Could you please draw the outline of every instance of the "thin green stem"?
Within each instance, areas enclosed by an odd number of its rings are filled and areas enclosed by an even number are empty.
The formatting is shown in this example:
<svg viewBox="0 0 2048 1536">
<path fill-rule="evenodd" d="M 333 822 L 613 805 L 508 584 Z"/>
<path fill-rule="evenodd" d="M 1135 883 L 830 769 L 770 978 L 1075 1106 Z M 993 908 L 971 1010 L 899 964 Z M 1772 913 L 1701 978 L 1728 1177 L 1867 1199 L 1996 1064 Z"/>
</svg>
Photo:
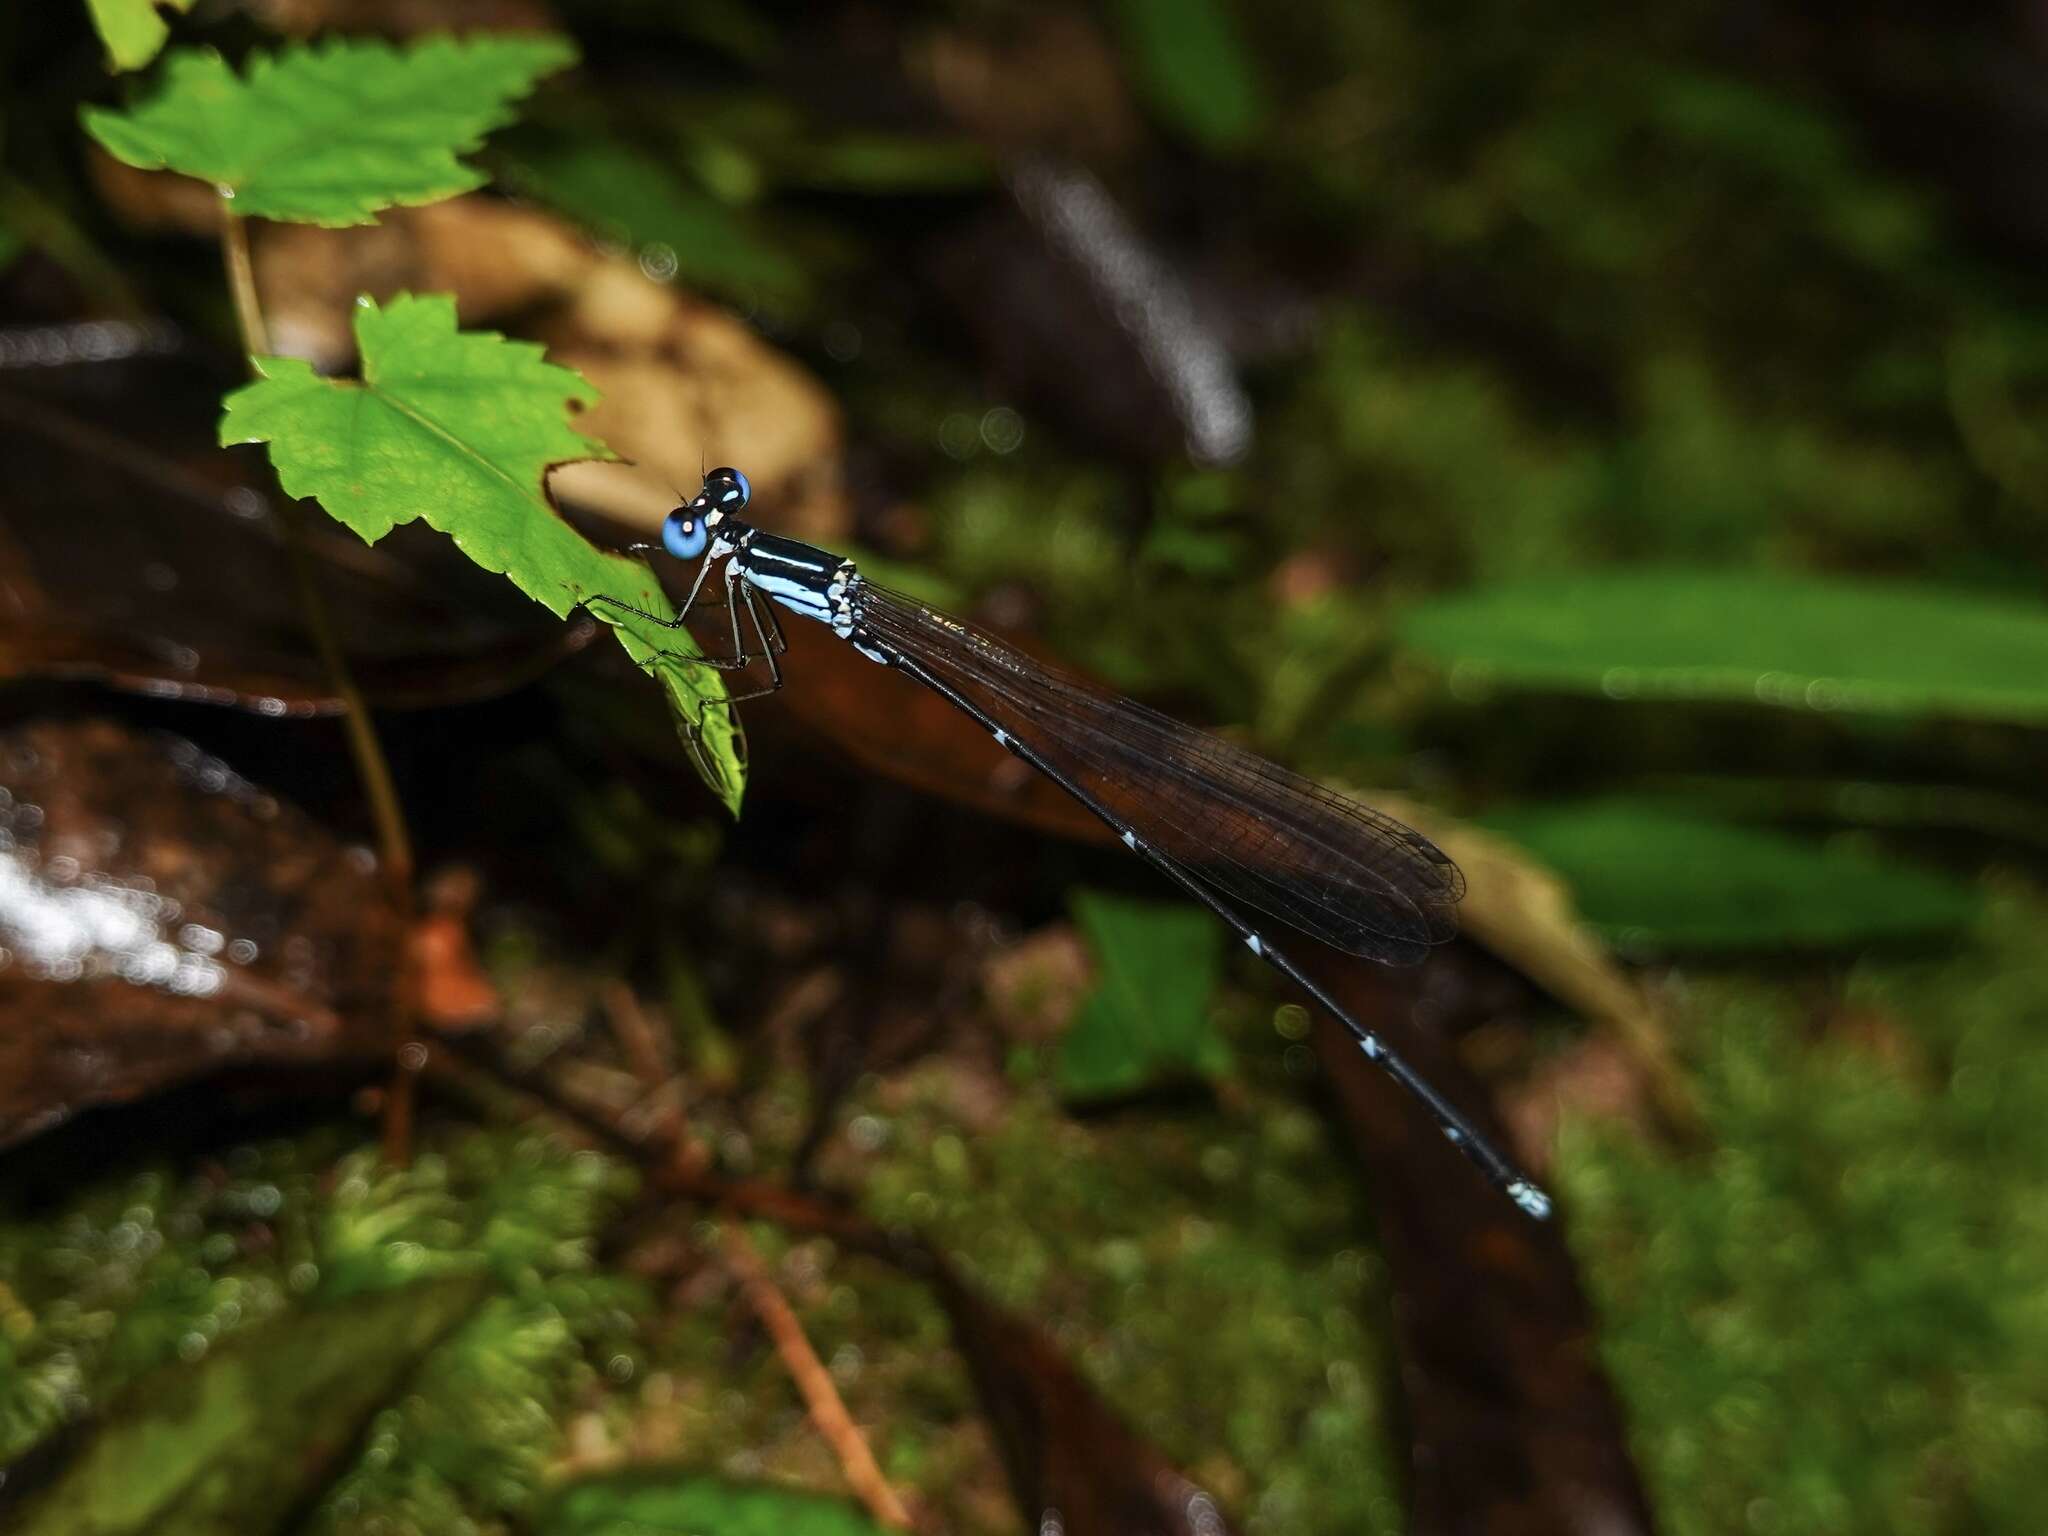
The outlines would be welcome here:
<svg viewBox="0 0 2048 1536">
<path fill-rule="evenodd" d="M 320 587 L 301 520 L 291 508 L 282 520 L 303 610 L 328 682 L 342 702 L 346 737 L 377 833 L 382 871 L 400 921 L 401 945 L 394 996 L 394 1077 L 384 1112 L 384 1142 L 387 1159 L 402 1164 L 409 1160 L 413 1098 L 424 1051 L 414 1038 L 414 967 L 411 956 L 414 925 L 414 861 L 411 841 L 395 785 L 369 709 L 350 673 Z M 223 203 L 222 238 L 227 276 L 245 352 L 252 358 L 271 352 L 268 331 L 255 283 L 246 222 Z"/>
<path fill-rule="evenodd" d="M 251 356 L 270 354 L 271 346 L 255 283 L 246 222 L 224 204 L 222 219 L 222 237 L 228 280 L 245 352 Z"/>
</svg>

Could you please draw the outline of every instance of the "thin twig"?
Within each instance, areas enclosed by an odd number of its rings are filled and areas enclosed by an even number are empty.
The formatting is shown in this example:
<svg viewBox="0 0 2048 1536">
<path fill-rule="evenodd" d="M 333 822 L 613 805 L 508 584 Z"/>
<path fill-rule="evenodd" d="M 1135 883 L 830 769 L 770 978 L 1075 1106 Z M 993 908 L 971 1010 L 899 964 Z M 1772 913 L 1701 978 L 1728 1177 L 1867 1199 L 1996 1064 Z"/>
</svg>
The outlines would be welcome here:
<svg viewBox="0 0 2048 1536">
<path fill-rule="evenodd" d="M 797 1230 L 831 1236 L 844 1248 L 867 1253 L 927 1277 L 932 1265 L 927 1251 L 806 1194 L 758 1181 L 726 1181 L 704 1170 L 685 1168 L 672 1149 L 666 1159 L 587 1107 L 560 1100 L 553 1081 L 508 1072 L 496 1054 L 485 1069 L 463 1058 L 477 1052 L 479 1041 L 465 1038 L 457 1048 L 433 1051 L 426 1067 L 438 1083 L 490 1113 L 544 1122 L 573 1145 L 592 1146 L 592 1134 L 638 1159 L 659 1158 L 642 1164 L 650 1184 L 672 1196 L 704 1202 L 726 1213 L 720 1223 L 725 1259 L 806 1401 L 810 1417 L 841 1464 L 844 1476 L 878 1523 L 893 1529 L 911 1529 L 909 1514 L 877 1464 L 785 1298 L 770 1280 L 736 1218 L 742 1212 Z"/>
<path fill-rule="evenodd" d="M 840 1462 L 846 1480 L 877 1522 L 891 1529 L 909 1529 L 911 1516 L 882 1472 L 786 1298 L 774 1283 L 738 1222 L 729 1217 L 721 1223 L 724 1254 L 747 1299 L 768 1332 L 807 1405 L 810 1417 Z"/>
<path fill-rule="evenodd" d="M 657 1099 L 654 1128 L 670 1145 L 676 1168 L 686 1176 L 701 1173 L 710 1163 L 710 1153 L 701 1140 L 691 1135 L 687 1117 L 677 1097 L 675 1076 L 668 1052 L 629 984 L 615 978 L 605 984 L 600 993 L 607 1020 L 650 1099 Z"/>
<path fill-rule="evenodd" d="M 725 1255 L 748 1301 L 762 1321 L 806 1403 L 814 1425 L 839 1460 L 848 1482 L 879 1524 L 900 1530 L 910 1527 L 909 1515 L 880 1469 L 788 1302 L 772 1281 L 738 1222 L 729 1215 L 720 1223 Z M 623 980 L 612 980 L 601 993 L 608 1021 L 649 1095 L 665 1093 L 675 1085 L 668 1054 L 631 988 Z M 689 1135 L 686 1116 L 672 1097 L 659 1107 L 656 1129 L 669 1144 L 674 1173 L 686 1179 L 702 1175 L 710 1159 L 702 1143 Z"/>
<path fill-rule="evenodd" d="M 412 1113 L 417 1078 L 427 1052 L 414 1031 L 416 968 L 412 962 L 410 938 L 415 914 L 414 863 L 411 842 L 388 763 L 366 703 L 349 671 L 320 588 L 301 519 L 289 509 L 281 519 L 307 625 L 332 688 L 342 702 L 346 738 L 377 831 L 382 872 L 405 938 L 399 947 L 392 1010 L 394 1076 L 384 1104 L 384 1152 L 389 1161 L 401 1165 L 409 1161 Z M 227 277 L 245 352 L 252 358 L 270 353 L 270 339 L 255 282 L 246 222 L 223 199 L 222 238 Z"/>
<path fill-rule="evenodd" d="M 923 1275 L 932 1267 L 928 1249 L 907 1234 L 886 1229 L 831 1201 L 764 1180 L 728 1180 L 712 1172 L 686 1169 L 622 1125 L 618 1112 L 567 1095 L 557 1073 L 515 1068 L 486 1033 L 441 1038 L 429 1056 L 428 1071 L 473 1102 L 500 1105 L 513 1116 L 544 1123 L 582 1146 L 592 1137 L 638 1165 L 652 1187 L 661 1194 L 772 1222 L 797 1231 L 831 1237 L 840 1247 L 878 1258 L 912 1274 Z"/>
</svg>

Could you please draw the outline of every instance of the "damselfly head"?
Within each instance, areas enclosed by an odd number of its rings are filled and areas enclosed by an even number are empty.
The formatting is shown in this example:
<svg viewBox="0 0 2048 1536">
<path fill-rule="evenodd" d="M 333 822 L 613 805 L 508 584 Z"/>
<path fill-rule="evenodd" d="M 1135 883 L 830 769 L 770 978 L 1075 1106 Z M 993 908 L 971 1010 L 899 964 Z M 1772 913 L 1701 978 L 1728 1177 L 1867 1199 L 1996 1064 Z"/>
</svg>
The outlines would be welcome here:
<svg viewBox="0 0 2048 1536">
<path fill-rule="evenodd" d="M 721 467 L 711 471 L 705 476 L 703 488 L 697 500 L 724 513 L 736 513 L 746 508 L 751 496 L 750 484 L 744 473 L 732 467 Z"/>
</svg>

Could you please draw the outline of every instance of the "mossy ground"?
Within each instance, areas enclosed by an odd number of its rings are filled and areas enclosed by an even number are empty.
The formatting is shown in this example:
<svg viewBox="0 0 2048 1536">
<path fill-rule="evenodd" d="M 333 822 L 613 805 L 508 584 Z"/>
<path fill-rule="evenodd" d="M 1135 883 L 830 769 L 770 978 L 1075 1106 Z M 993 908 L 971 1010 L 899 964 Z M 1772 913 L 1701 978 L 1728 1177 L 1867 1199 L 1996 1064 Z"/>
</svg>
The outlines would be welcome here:
<svg viewBox="0 0 2048 1536">
<path fill-rule="evenodd" d="M 2006 881 L 1964 954 L 1870 961 L 1776 977 L 1685 971 L 1673 979 L 1677 1024 L 1705 1103 L 1713 1144 L 1694 1156 L 1664 1152 L 1618 1124 L 1567 1114 L 1555 1175 L 1599 1318 L 1599 1340 L 1661 1517 L 1672 1530 L 2030 1531 L 2048 1428 L 2048 1238 L 2038 1190 L 2048 1166 L 2047 1080 L 2034 1036 L 2048 1018 L 2048 901 Z M 456 1516 L 488 1527 L 554 1475 L 645 1456 L 830 1489 L 838 1479 L 788 1380 L 715 1263 L 691 1263 L 662 1285 L 608 1275 L 591 1246 L 633 1183 L 614 1163 L 515 1134 L 439 1125 L 413 1173 L 378 1175 L 369 1150 L 334 1128 L 107 1179 L 56 1212 L 0 1224 L 8 1370 L 0 1420 L 14 1454 L 168 1360 L 198 1368 L 223 1341 L 313 1304 L 451 1274 L 491 1276 L 493 1298 L 429 1354 L 325 1508 L 331 1529 L 445 1529 Z M 1241 998 L 1225 1010 L 1240 1069 L 1220 1094 L 1075 1121 L 1054 1104 L 1043 1065 L 1020 1059 L 1001 1078 L 957 1055 L 863 1082 L 825 1162 L 831 1178 L 859 1185 L 870 1213 L 931 1232 L 990 1296 L 1042 1324 L 1118 1408 L 1261 1531 L 1400 1530 L 1399 1477 L 1387 1428 L 1386 1277 L 1371 1242 L 1363 1190 L 1261 1006 Z M 752 1229 L 887 1470 L 961 1530 L 1014 1529 L 996 1461 L 941 1315 L 919 1287 L 878 1264 Z M 709 1228 L 678 1211 L 679 1235 L 708 1252 Z"/>
</svg>

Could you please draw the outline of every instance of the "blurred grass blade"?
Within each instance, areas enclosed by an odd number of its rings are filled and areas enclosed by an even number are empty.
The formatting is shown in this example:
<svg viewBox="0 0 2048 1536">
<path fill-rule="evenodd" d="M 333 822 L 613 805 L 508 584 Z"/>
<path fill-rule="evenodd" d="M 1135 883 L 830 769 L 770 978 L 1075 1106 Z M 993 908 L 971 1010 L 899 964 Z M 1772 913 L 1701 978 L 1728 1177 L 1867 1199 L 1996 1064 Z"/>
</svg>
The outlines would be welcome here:
<svg viewBox="0 0 2048 1536">
<path fill-rule="evenodd" d="M 617 240 L 647 254 L 649 247 L 666 247 L 673 255 L 675 274 L 685 282 L 743 302 L 766 296 L 785 302 L 800 302 L 809 287 L 804 270 L 741 215 L 644 154 L 621 144 L 593 137 L 523 141 L 506 159 L 506 181 L 518 190 L 562 212 L 604 238 Z"/>
<path fill-rule="evenodd" d="M 1263 129 L 1266 110 L 1264 92 L 1232 18 L 1222 0 L 1117 0 L 1112 13 L 1139 87 L 1154 111 L 1178 130 L 1210 150 L 1230 150 L 1244 146 Z"/>
<path fill-rule="evenodd" d="M 598 1477 L 565 1486 L 546 1505 L 529 1527 L 538 1536 L 626 1536 L 630 1533 L 701 1532 L 724 1536 L 881 1536 L 882 1529 L 852 1503 L 767 1485 L 735 1483 L 689 1469 L 640 1468 L 625 1473 Z"/>
<path fill-rule="evenodd" d="M 1829 948 L 1950 936 L 1974 920 L 1978 904 L 1971 890 L 1938 874 L 1844 844 L 1820 845 L 1772 831 L 1720 821 L 1655 801 L 1618 797 L 1500 811 L 1482 819 L 1482 824 L 1524 845 L 1564 876 L 1571 885 L 1584 920 L 1620 947 L 1632 951 L 1772 951 Z"/>
<path fill-rule="evenodd" d="M 381 208 L 434 202 L 484 184 L 486 175 L 455 157 L 478 146 L 486 132 L 510 121 L 512 104 L 540 77 L 575 60 L 571 43 L 551 36 L 477 36 L 461 39 L 434 37 L 402 49 L 377 40 L 340 40 L 252 55 L 241 77 L 213 50 L 183 49 L 168 56 L 160 89 L 130 112 L 85 108 L 84 127 L 117 159 L 143 169 L 167 169 L 201 179 L 221 188 L 237 214 L 337 227 L 370 222 Z"/>
<path fill-rule="evenodd" d="M 1133 1091 L 1161 1077 L 1176 1074 L 1220 1075 L 1230 1068 L 1229 1050 L 1210 1023 L 1209 1010 L 1219 976 L 1218 929 L 1211 917 L 1190 905 L 1129 900 L 1091 892 L 1075 893 L 1073 911 L 1097 958 L 1100 979 L 1061 1041 L 1058 1062 L 1059 1089 L 1070 1098 L 1100 1097 Z"/>
<path fill-rule="evenodd" d="M 1665 568 L 1492 588 L 1427 603 L 1406 616 L 1399 630 L 1403 643 L 1452 669 L 1453 687 L 1478 688 L 1493 682 L 1604 694 L 1610 697 L 1742 700 L 1828 711 L 1956 716 L 2048 725 L 2048 611 L 2037 604 L 1956 589 L 1856 582 L 1834 578 Z"/>
<path fill-rule="evenodd" d="M 967 140 L 873 133 L 843 134 L 810 142 L 786 156 L 777 168 L 778 179 L 787 186 L 857 195 L 888 196 L 937 195 L 977 191 L 994 183 L 997 166 L 983 148 Z"/>
<path fill-rule="evenodd" d="M 168 38 L 170 28 L 158 9 L 163 6 L 182 14 L 190 12 L 195 0 L 86 0 L 95 27 L 107 50 L 111 69 L 125 71 L 137 70 L 151 63 Z"/>
<path fill-rule="evenodd" d="M 459 332 L 451 298 L 401 295 L 383 308 L 364 300 L 355 317 L 363 374 L 361 383 L 321 378 L 301 359 L 258 358 L 259 381 L 229 394 L 220 426 L 221 444 L 264 442 L 287 494 L 318 499 L 327 512 L 371 543 L 416 517 L 445 533 L 477 564 L 508 576 L 520 590 L 563 618 L 589 595 L 605 594 L 666 617 L 673 609 L 646 565 L 596 549 L 563 522 L 543 493 L 543 475 L 556 462 L 611 457 L 608 450 L 570 427 L 563 406 L 590 404 L 597 392 L 574 371 L 543 362 L 541 348 L 486 332 Z M 702 722 L 700 769 L 735 815 L 745 779 L 717 671 L 685 664 L 671 653 L 694 650 L 687 635 L 602 607 L 594 615 L 610 624 L 632 659 L 659 677 L 680 720 Z"/>
<path fill-rule="evenodd" d="M 425 1352 L 477 1306 L 485 1282 L 466 1277 L 396 1289 L 285 1316 L 232 1338 L 194 1365 L 175 1361 L 141 1380 L 116 1404 L 80 1453 L 7 1526 L 14 1536 L 215 1536 L 228 1531 L 267 1532 L 320 1491 L 350 1450 L 365 1423 L 400 1391 Z"/>
</svg>

